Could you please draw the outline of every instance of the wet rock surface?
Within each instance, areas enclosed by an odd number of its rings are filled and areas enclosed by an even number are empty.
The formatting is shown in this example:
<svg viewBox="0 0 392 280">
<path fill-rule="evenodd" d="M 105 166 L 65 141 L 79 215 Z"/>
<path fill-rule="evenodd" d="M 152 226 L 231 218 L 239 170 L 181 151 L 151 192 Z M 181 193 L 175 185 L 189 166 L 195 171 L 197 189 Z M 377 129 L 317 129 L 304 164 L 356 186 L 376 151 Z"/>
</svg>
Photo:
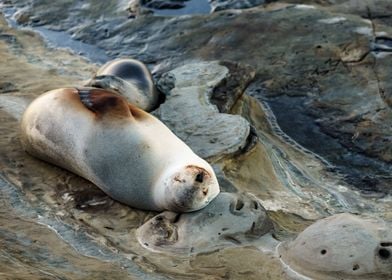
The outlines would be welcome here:
<svg viewBox="0 0 392 280">
<path fill-rule="evenodd" d="M 185 4 L 186 0 L 184 1 L 178 0 L 180 1 L 161 0 L 142 0 L 141 3 L 144 7 L 154 9 L 180 9 L 185 7 Z"/>
<path fill-rule="evenodd" d="M 357 263 L 341 261 L 347 279 L 390 279 L 387 262 L 390 238 L 373 228 L 390 228 L 391 214 L 391 100 L 389 74 L 391 70 L 389 1 L 304 1 L 299 5 L 277 2 L 244 10 L 228 10 L 200 16 L 160 17 L 141 12 L 137 18 L 128 18 L 130 1 L 63 1 L 57 5 L 41 0 L 31 2 L 13 0 L 2 3 L 3 10 L 23 25 L 46 29 L 91 44 L 93 49 L 84 49 L 84 55 L 94 53 L 101 63 L 113 58 L 130 56 L 143 61 L 148 65 L 162 91 L 168 94 L 167 99 L 161 106 L 168 123 L 196 151 L 209 158 L 210 136 L 203 138 L 203 134 L 212 131 L 195 130 L 184 132 L 185 124 L 176 124 L 187 116 L 194 116 L 195 108 L 181 111 L 177 106 L 191 88 L 200 90 L 202 94 L 189 96 L 190 102 L 202 111 L 241 120 L 250 131 L 239 135 L 237 144 L 254 135 L 229 153 L 220 150 L 210 153 L 222 190 L 252 193 L 266 210 L 275 227 L 274 238 L 292 245 L 303 239 L 311 240 L 320 228 L 328 232 L 334 229 L 349 239 L 347 243 L 362 240 L 363 236 L 352 237 L 363 232 L 372 242 L 374 259 L 362 265 L 370 255 L 356 255 L 363 244 L 352 246 Z M 82 85 L 93 76 L 98 67 L 79 56 L 78 51 L 58 50 L 29 29 L 21 31 L 11 28 L 0 18 L 0 53 L 2 57 L 0 93 L 0 163 L 2 179 L 0 190 L 3 209 L 0 213 L 0 232 L 4 249 L 0 253 L 0 269 L 5 279 L 13 279 L 17 270 L 23 278 L 35 279 L 52 278 L 84 279 L 99 276 L 117 279 L 301 279 L 301 274 L 310 275 L 317 279 L 334 279 L 336 264 L 323 262 L 318 258 L 299 258 L 295 252 L 297 266 L 282 264 L 275 249 L 278 241 L 269 243 L 262 238 L 251 244 L 246 242 L 210 251 L 207 246 L 200 252 L 184 256 L 156 248 L 164 253 L 154 253 L 140 245 L 136 236 L 137 229 L 158 214 L 130 208 L 112 200 L 90 183 L 70 173 L 30 157 L 21 150 L 18 132 L 18 120 L 25 107 L 35 96 L 54 88 Z M 179 69 L 187 69 L 193 80 L 201 70 L 197 65 L 207 65 L 208 79 L 199 79 L 204 83 L 189 86 L 189 79 Z M 323 218 L 343 212 L 365 214 L 366 222 L 346 214 L 328 224 Z M 324 239 L 330 249 L 339 244 L 329 234 Z M 311 262 L 318 270 L 303 269 L 305 261 Z M 354 229 L 353 235 L 338 225 L 346 225 Z M 318 220 L 315 227 L 305 228 Z M 315 248 L 314 242 L 308 248 Z"/>
</svg>

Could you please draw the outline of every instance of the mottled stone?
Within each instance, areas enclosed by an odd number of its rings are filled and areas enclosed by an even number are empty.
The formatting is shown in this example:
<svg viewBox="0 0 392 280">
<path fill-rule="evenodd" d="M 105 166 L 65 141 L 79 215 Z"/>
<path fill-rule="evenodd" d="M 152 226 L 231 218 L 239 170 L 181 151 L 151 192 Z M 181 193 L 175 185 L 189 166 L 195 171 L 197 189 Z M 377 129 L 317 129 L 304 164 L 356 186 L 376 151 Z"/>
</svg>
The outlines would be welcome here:
<svg viewBox="0 0 392 280">
<path fill-rule="evenodd" d="M 158 84 L 160 89 L 164 91 L 166 98 L 165 102 L 161 104 L 156 114 L 172 131 L 184 141 L 200 156 L 204 158 L 215 159 L 235 153 L 245 147 L 250 130 L 249 123 L 242 117 L 219 112 L 218 108 L 212 104 L 211 99 L 215 88 L 225 80 L 230 79 L 230 70 L 216 61 L 211 62 L 206 62 L 190 63 L 172 70 L 162 77 Z M 233 100 L 228 93 L 227 98 L 230 102 L 226 104 L 232 104 Z M 221 100 L 221 107 L 229 107 L 233 105 L 227 105 Z M 233 91 L 235 97 L 238 98 L 238 92 Z"/>
<path fill-rule="evenodd" d="M 205 251 L 212 251 L 222 247 L 235 246 L 244 246 L 266 234 L 273 231 L 273 225 L 264 208 L 256 197 L 248 193 L 221 193 L 209 205 L 199 211 L 188 213 L 177 213 L 165 211 L 148 221 L 137 230 L 137 237 L 140 244 L 148 250 L 159 251 L 166 251 L 178 253 L 194 254 Z"/>
<path fill-rule="evenodd" d="M 377 277 L 377 279 L 389 279 L 392 275 L 392 244 L 391 225 L 376 219 L 364 218 L 346 213 L 329 217 L 318 221 L 300 233 L 294 241 L 284 244 L 279 250 L 284 262 L 292 268 L 300 273 L 319 279 L 323 275 L 327 275 L 336 279 L 346 278 L 348 276 L 356 276 L 362 279 L 371 279 L 369 277 Z"/>
</svg>

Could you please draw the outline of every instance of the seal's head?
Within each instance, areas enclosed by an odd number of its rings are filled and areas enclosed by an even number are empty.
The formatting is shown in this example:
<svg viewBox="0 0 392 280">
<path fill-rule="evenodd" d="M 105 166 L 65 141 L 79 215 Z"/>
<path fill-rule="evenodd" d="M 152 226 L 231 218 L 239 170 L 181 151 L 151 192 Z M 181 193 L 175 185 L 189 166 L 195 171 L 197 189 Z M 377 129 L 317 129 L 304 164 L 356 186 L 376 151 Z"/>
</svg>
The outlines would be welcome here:
<svg viewBox="0 0 392 280">
<path fill-rule="evenodd" d="M 206 168 L 206 166 L 197 165 L 195 164 L 171 168 L 162 174 L 161 184 L 156 186 L 156 200 L 158 205 L 165 209 L 176 212 L 189 212 L 198 210 L 208 205 L 219 193 L 219 185 L 215 174 L 211 168 Z"/>
</svg>

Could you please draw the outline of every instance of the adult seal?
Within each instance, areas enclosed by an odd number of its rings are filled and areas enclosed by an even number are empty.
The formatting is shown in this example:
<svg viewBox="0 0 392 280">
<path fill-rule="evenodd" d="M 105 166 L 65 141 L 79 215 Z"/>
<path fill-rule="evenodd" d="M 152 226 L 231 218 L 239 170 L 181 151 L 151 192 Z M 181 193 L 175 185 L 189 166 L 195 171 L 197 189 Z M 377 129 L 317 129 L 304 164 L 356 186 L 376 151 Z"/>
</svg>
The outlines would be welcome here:
<svg viewBox="0 0 392 280">
<path fill-rule="evenodd" d="M 151 74 L 147 67 L 140 61 L 133 59 L 120 58 L 108 62 L 100 68 L 92 79 L 88 82 L 87 86 L 113 90 L 126 98 L 132 104 L 148 112 L 154 110 L 159 104 L 159 95 L 153 82 Z"/>
<path fill-rule="evenodd" d="M 92 182 L 113 198 L 123 203 L 136 208 L 155 211 L 168 210 L 176 212 L 189 212 L 203 208 L 219 194 L 219 186 L 213 170 L 209 164 L 197 155 L 182 141 L 178 138 L 158 119 L 126 101 L 122 96 L 104 89 L 90 88 L 64 88 L 50 91 L 40 96 L 29 105 L 21 120 L 21 142 L 26 151 L 36 157 L 64 168 L 81 176 Z"/>
</svg>

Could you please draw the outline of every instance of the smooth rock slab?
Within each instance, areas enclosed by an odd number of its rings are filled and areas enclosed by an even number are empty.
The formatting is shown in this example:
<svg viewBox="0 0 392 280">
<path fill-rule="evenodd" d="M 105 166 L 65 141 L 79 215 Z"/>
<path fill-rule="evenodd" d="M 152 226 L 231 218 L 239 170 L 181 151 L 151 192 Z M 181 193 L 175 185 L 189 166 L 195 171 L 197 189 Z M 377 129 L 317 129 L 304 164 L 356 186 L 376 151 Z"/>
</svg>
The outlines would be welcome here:
<svg viewBox="0 0 392 280">
<path fill-rule="evenodd" d="M 166 251 L 178 253 L 196 253 L 204 251 L 211 251 L 218 248 L 236 245 L 243 245 L 264 235 L 273 230 L 273 225 L 260 201 L 253 195 L 249 193 L 221 193 L 209 205 L 199 211 L 188 213 L 177 213 L 166 211 L 156 216 L 148 221 L 138 229 L 136 235 L 140 244 L 147 249 L 155 251 Z"/>
<path fill-rule="evenodd" d="M 320 279 L 320 275 L 324 275 L 334 277 L 333 279 L 340 279 L 343 277 L 351 277 L 363 279 L 375 279 L 371 277 L 377 277 L 377 279 L 391 279 L 392 273 L 392 240 L 391 227 L 382 221 L 367 219 L 345 213 L 332 216 L 318 221 L 303 231 L 294 241 L 282 245 L 279 250 L 283 261 L 296 271 L 302 274 Z"/>
<path fill-rule="evenodd" d="M 230 74 L 229 69 L 221 65 L 216 61 L 211 62 L 198 62 L 185 65 L 164 74 L 158 82 L 158 87 L 166 96 L 166 100 L 155 113 L 174 133 L 191 147 L 195 153 L 204 158 L 216 159 L 226 155 L 232 154 L 242 149 L 246 144 L 248 136 L 250 132 L 250 125 L 243 117 L 219 112 L 217 106 L 211 103 L 211 96 L 214 88 Z"/>
</svg>

